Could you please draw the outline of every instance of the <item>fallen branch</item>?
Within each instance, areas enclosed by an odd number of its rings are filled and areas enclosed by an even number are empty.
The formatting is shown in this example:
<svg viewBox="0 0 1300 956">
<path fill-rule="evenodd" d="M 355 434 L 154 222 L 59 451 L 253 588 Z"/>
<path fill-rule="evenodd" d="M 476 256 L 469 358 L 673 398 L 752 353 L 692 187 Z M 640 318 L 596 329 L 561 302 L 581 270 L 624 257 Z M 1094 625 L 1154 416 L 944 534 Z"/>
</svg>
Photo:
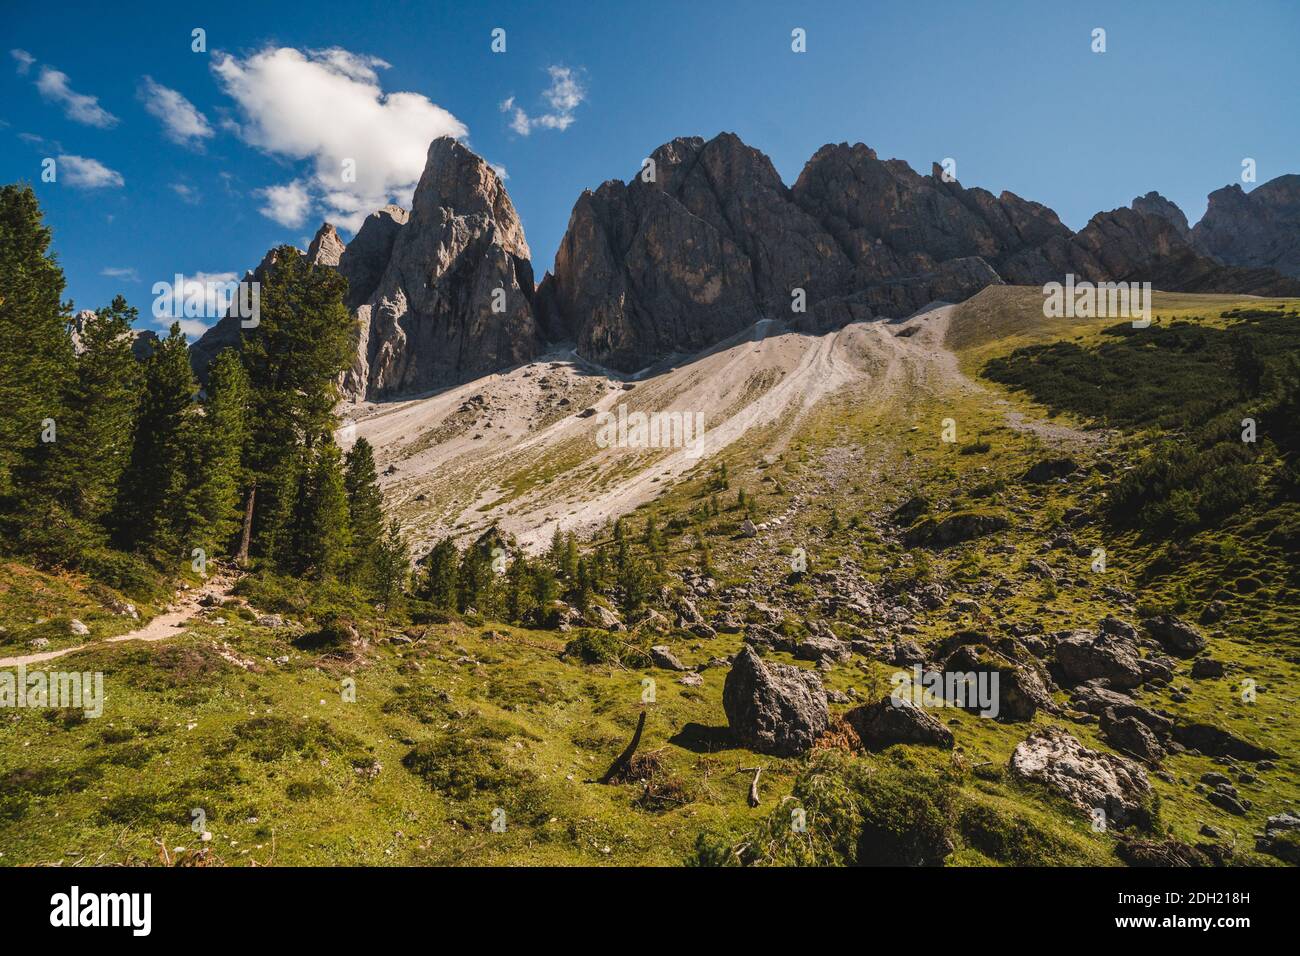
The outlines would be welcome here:
<svg viewBox="0 0 1300 956">
<path fill-rule="evenodd" d="M 640 714 L 635 732 L 631 741 L 625 750 L 620 754 L 598 782 L 602 784 L 608 784 L 627 770 L 631 760 L 640 742 L 646 719 L 646 711 L 642 710 Z"/>
<path fill-rule="evenodd" d="M 750 807 L 756 807 L 760 805 L 759 786 L 759 781 L 763 767 L 747 767 L 745 768 L 738 768 L 734 773 L 753 773 L 753 777 L 749 789 L 747 800 Z"/>
</svg>

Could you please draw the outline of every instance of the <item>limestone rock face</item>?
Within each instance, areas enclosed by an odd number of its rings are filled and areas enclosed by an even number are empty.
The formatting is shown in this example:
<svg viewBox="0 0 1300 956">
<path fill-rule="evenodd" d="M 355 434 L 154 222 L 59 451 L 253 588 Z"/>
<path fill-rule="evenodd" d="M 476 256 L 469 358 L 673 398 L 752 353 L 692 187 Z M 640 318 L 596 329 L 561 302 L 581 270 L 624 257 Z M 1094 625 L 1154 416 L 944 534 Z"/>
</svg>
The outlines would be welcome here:
<svg viewBox="0 0 1300 956">
<path fill-rule="evenodd" d="M 674 352 L 693 352 L 725 339 L 766 316 L 792 317 L 793 289 L 803 288 L 808 302 L 845 290 L 847 261 L 830 236 L 794 202 L 768 158 L 727 133 L 707 142 L 698 137 L 677 139 L 658 148 L 649 158 L 654 164 L 626 184 L 613 180 L 579 197 L 557 255 L 555 273 L 544 289 L 542 309 L 551 328 L 570 330 L 583 356 L 623 371 L 633 371 Z"/>
<path fill-rule="evenodd" d="M 319 265 L 335 267 L 339 264 L 340 258 L 344 251 L 345 245 L 339 236 L 335 227 L 327 222 L 322 224 L 309 246 L 307 253 L 307 259 L 313 265 Z"/>
<path fill-rule="evenodd" d="M 1134 199 L 1131 204 L 1132 209 L 1140 213 L 1159 216 L 1167 220 L 1174 225 L 1176 231 L 1184 240 L 1189 240 L 1191 233 L 1186 217 L 1182 210 L 1174 203 L 1155 191 L 1150 191 L 1145 195 Z"/>
<path fill-rule="evenodd" d="M 767 157 L 725 132 L 710 140 L 680 137 L 654 151 L 651 165 L 626 183 L 615 180 L 582 194 L 575 206 L 554 267 L 538 291 L 536 314 L 546 337 L 576 340 L 579 354 L 624 372 L 637 371 L 675 353 L 690 353 L 725 340 L 761 319 L 777 319 L 799 331 L 820 332 L 880 316 L 902 318 L 935 301 L 962 301 L 992 283 L 1040 285 L 1074 275 L 1078 281 L 1150 282 L 1156 290 L 1300 296 L 1300 285 L 1272 270 L 1290 260 L 1275 253 L 1211 259 L 1176 205 L 1153 191 L 1127 207 L 1099 214 L 1076 235 L 1048 207 L 1012 194 L 965 188 L 935 166 L 927 177 L 900 160 L 882 160 L 865 144 L 825 145 L 810 159 L 792 188 L 786 189 Z M 1292 189 L 1285 184 L 1252 192 L 1278 222 L 1293 223 Z M 804 311 L 794 309 L 795 289 L 803 290 Z M 1242 246 L 1266 243 L 1254 233 Z M 1248 199 L 1220 201 L 1223 210 Z"/>
<path fill-rule="evenodd" d="M 1227 186 L 1210 194 L 1207 212 L 1192 230 L 1192 240 L 1200 251 L 1226 264 L 1250 268 L 1270 268 L 1289 276 L 1300 278 L 1300 175 L 1290 174 L 1270 180 L 1247 193 L 1238 185 Z"/>
<path fill-rule="evenodd" d="M 358 360 L 364 355 L 365 396 L 371 398 L 422 391 L 454 383 L 529 360 L 540 352 L 543 342 L 532 310 L 533 274 L 521 224 L 497 174 L 485 161 L 457 142 L 444 136 L 431 144 L 425 169 L 417 187 L 408 220 L 398 228 L 379 224 L 377 229 L 395 232 L 388 261 L 372 294 L 357 313 L 365 334 L 358 334 Z M 354 397 L 360 397 L 360 381 L 354 381 Z M 349 256 L 339 267 L 354 268 Z"/>
</svg>

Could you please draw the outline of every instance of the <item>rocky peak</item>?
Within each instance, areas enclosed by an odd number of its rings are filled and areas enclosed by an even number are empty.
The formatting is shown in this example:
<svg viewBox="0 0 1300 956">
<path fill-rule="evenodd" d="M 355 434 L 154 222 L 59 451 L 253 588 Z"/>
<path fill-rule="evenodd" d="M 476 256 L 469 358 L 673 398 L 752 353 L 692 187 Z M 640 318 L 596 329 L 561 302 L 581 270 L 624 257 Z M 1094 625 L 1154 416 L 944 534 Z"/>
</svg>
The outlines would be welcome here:
<svg viewBox="0 0 1300 956">
<path fill-rule="evenodd" d="M 340 258 L 345 250 L 345 245 L 340 238 L 335 227 L 330 223 L 326 222 L 321 225 L 309 246 L 307 253 L 307 259 L 313 265 L 319 265 L 335 267 L 339 264 Z"/>
<path fill-rule="evenodd" d="M 1179 235 L 1186 239 L 1190 238 L 1190 230 L 1186 217 L 1180 208 L 1174 203 L 1155 191 L 1150 191 L 1145 195 L 1134 199 L 1130 205 L 1133 210 L 1142 213 L 1156 215 L 1167 220 L 1173 224 Z"/>
<path fill-rule="evenodd" d="M 358 322 L 356 359 L 343 381 L 344 394 L 355 399 L 425 391 L 531 360 L 544 344 L 533 311 L 533 273 L 521 223 L 498 175 L 484 160 L 459 143 L 444 136 L 431 144 L 409 217 L 396 207 L 388 207 L 368 219 L 351 245 L 359 248 L 356 259 L 345 253 L 339 267 L 349 279 Z M 356 299 L 377 273 L 373 288 L 364 304 Z M 387 244 L 391 247 L 381 272 L 376 267 Z"/>
<path fill-rule="evenodd" d="M 1230 266 L 1271 268 L 1289 276 L 1300 277 L 1300 175 L 1289 174 L 1275 178 L 1247 193 L 1237 183 L 1210 193 L 1206 214 L 1192 230 L 1192 241 L 1200 251 Z"/>
</svg>

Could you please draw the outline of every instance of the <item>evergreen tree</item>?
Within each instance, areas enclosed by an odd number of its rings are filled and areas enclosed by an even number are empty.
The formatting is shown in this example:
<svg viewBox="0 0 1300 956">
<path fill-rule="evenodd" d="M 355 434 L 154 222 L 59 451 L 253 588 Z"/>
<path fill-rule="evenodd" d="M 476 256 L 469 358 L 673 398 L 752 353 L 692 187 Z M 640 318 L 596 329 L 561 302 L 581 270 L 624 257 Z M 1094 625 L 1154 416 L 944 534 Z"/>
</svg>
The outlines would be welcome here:
<svg viewBox="0 0 1300 956">
<path fill-rule="evenodd" d="M 390 610 L 401 598 L 410 576 L 410 560 L 409 547 L 399 522 L 394 518 L 389 524 L 375 551 L 374 564 L 376 597 Z"/>
<path fill-rule="evenodd" d="M 54 421 L 58 430 L 67 426 L 64 401 L 73 361 L 72 343 L 66 326 L 67 311 L 61 302 L 65 279 L 54 254 L 48 251 L 52 232 L 44 225 L 37 199 L 29 186 L 12 184 L 0 187 L 0 320 L 0 508 L 14 491 L 15 473 L 32 464 L 48 420 Z"/>
<path fill-rule="evenodd" d="M 524 554 L 518 553 L 508 567 L 504 582 L 506 616 L 510 621 L 518 623 L 523 621 L 537 606 L 534 590 L 534 577 L 539 569 L 534 569 Z"/>
<path fill-rule="evenodd" d="M 458 572 L 458 609 L 463 612 L 473 609 L 485 616 L 490 616 L 490 609 L 496 606 L 495 585 L 495 573 L 492 567 L 491 556 L 485 548 L 476 544 L 468 547 L 464 553 Z"/>
<path fill-rule="evenodd" d="M 365 438 L 358 438 L 346 455 L 344 477 L 348 503 L 352 544 L 349 575 L 354 581 L 364 584 L 373 579 L 378 551 L 384 531 L 382 511 L 383 499 L 378 484 L 378 477 L 371 446 Z"/>
<path fill-rule="evenodd" d="M 156 559 L 180 560 L 185 537 L 190 525 L 188 491 L 191 484 L 192 456 L 198 440 L 194 398 L 196 387 L 189 363 L 187 342 L 177 323 L 172 325 L 170 332 L 144 364 L 144 386 L 136 419 L 129 462 L 122 474 L 112 521 L 118 543 Z"/>
<path fill-rule="evenodd" d="M 131 325 L 137 314 L 119 295 L 110 306 L 85 323 L 82 333 L 83 352 L 77 357 L 63 404 L 66 411 L 57 426 L 57 440 L 44 446 L 44 454 L 35 466 L 28 501 L 32 510 L 25 522 L 25 545 L 49 558 L 74 564 L 88 548 L 102 546 L 106 539 L 104 523 L 114 506 L 119 483 L 131 455 L 134 419 L 139 399 L 140 370 L 132 352 Z"/>
<path fill-rule="evenodd" d="M 345 571 L 351 552 L 351 533 L 348 503 L 339 450 L 331 441 L 322 441 L 311 454 L 310 463 L 301 473 L 296 503 L 293 513 L 291 534 L 292 550 L 282 558 L 287 567 L 319 579 L 333 578 Z"/>
<path fill-rule="evenodd" d="M 427 569 L 420 595 L 440 609 L 449 610 L 457 610 L 459 603 L 459 572 L 461 557 L 459 550 L 451 538 L 446 538 L 436 544 L 426 560 Z"/>
<path fill-rule="evenodd" d="M 190 496 L 191 527 L 188 533 L 193 547 L 200 547 L 209 555 L 227 553 L 234 541 L 241 522 L 240 489 L 244 483 L 241 456 L 249 434 L 248 412 L 249 390 L 247 375 L 236 351 L 228 348 L 217 356 L 210 369 L 203 416 L 196 429 L 198 436 L 192 455 L 194 484 Z"/>
<path fill-rule="evenodd" d="M 299 251 L 286 245 L 271 252 L 270 265 L 260 273 L 258 325 L 243 332 L 241 354 L 250 383 L 252 428 L 245 462 L 249 481 L 246 503 L 251 502 L 252 525 L 245 530 L 253 551 L 298 564 L 287 552 L 286 530 L 294 517 L 296 493 L 305 480 L 299 469 L 315 460 L 310 450 L 335 428 L 336 380 L 349 361 L 353 322 L 343 303 L 347 281 L 333 270 L 313 268 Z M 301 446 L 308 454 L 294 453 Z M 319 542 L 310 545 L 319 552 Z"/>
</svg>

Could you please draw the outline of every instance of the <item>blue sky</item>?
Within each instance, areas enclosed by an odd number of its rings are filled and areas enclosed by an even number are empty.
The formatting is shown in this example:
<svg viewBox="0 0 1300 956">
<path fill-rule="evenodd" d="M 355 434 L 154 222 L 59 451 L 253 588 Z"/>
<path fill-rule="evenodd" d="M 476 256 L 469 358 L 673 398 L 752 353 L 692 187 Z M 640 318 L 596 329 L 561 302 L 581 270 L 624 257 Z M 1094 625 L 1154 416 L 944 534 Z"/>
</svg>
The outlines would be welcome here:
<svg viewBox="0 0 1300 956">
<path fill-rule="evenodd" d="M 1093 214 L 1157 188 L 1197 220 L 1209 191 L 1239 179 L 1243 157 L 1256 160 L 1259 182 L 1300 169 L 1300 3 L 1156 3 L 732 2 L 580 3 L 230 2 L 188 13 L 182 3 L 95 4 L 7 2 L 0 79 L 0 181 L 29 180 L 42 200 L 77 308 L 99 307 L 120 291 L 148 317 L 151 284 L 175 275 L 241 273 L 279 242 L 304 245 L 323 217 L 339 221 L 409 174 L 412 137 L 427 129 L 465 130 L 467 144 L 508 173 L 507 187 L 523 220 L 538 275 L 550 267 L 576 196 L 609 178 L 630 178 L 653 147 L 676 136 L 732 131 L 769 155 L 788 184 L 821 144 L 860 141 L 927 172 L 930 162 L 953 157 L 962 184 L 1014 192 L 1050 205 L 1076 230 Z M 357 154 L 356 184 L 334 183 L 340 158 Z M 41 182 L 41 161 L 61 156 L 55 183 Z M 791 29 L 807 31 L 807 53 L 791 52 Z M 206 30 L 207 53 L 191 51 L 191 30 Z M 491 52 L 491 30 L 506 30 L 506 53 Z M 1106 29 L 1106 53 L 1092 53 L 1091 31 Z"/>
</svg>

